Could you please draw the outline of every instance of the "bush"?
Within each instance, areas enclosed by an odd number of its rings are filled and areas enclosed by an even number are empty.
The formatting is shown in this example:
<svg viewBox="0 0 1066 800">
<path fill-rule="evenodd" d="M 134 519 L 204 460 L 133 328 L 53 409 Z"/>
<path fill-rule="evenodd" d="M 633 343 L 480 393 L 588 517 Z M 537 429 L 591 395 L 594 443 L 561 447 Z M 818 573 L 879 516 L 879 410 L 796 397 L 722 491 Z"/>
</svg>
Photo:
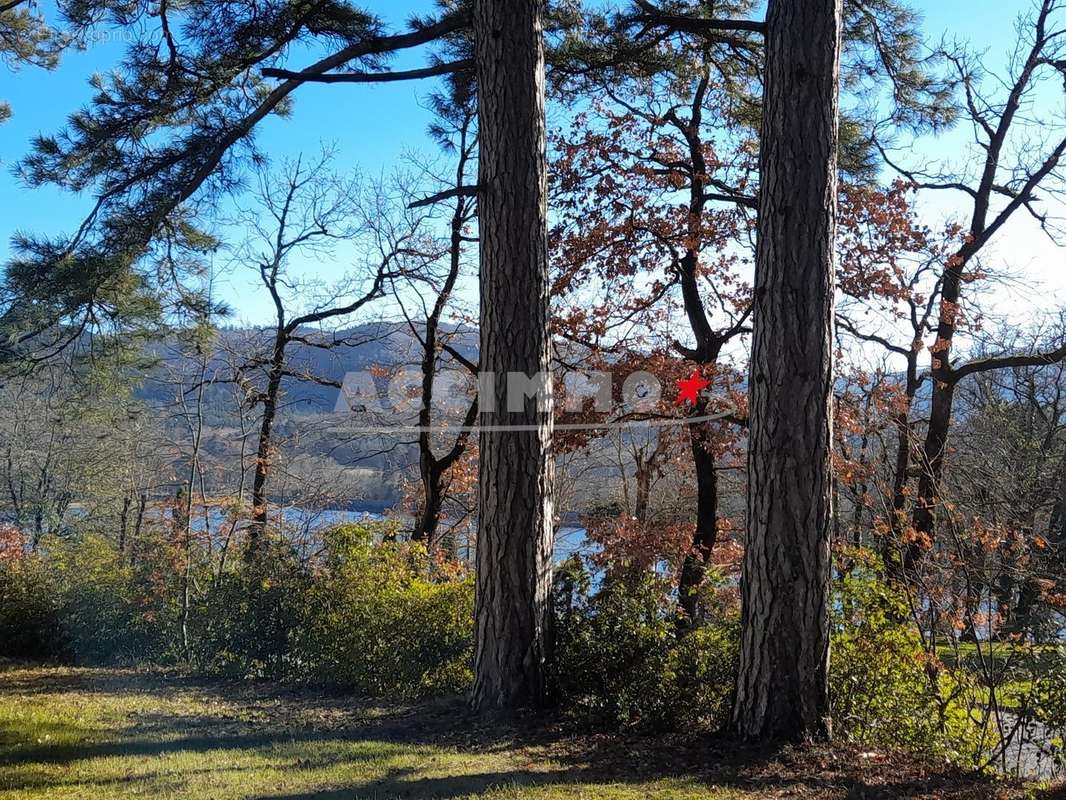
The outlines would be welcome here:
<svg viewBox="0 0 1066 800">
<path fill-rule="evenodd" d="M 253 558 L 235 559 L 230 569 L 209 580 L 210 588 L 195 610 L 192 639 L 196 664 L 206 673 L 241 678 L 300 678 L 306 666 L 294 654 L 297 632 L 305 625 L 312 578 L 292 546 L 269 533 L 259 542 L 260 552 Z"/>
<path fill-rule="evenodd" d="M 424 545 L 394 542 L 393 532 L 382 525 L 362 524 L 339 527 L 326 533 L 326 562 L 309 591 L 306 616 L 299 642 L 300 661 L 308 666 L 306 677 L 314 682 L 339 686 L 371 695 L 414 696 L 466 691 L 472 682 L 473 613 L 473 578 L 461 572 L 440 572 L 434 580 L 429 580 L 430 566 Z"/>
<path fill-rule="evenodd" d="M 163 660 L 168 649 L 166 627 L 156 611 L 165 598 L 147 590 L 138 583 L 133 569 L 116 547 L 103 537 L 92 535 L 73 541 L 49 539 L 42 546 L 53 584 L 58 587 L 61 600 L 59 612 L 62 655 L 68 660 L 81 664 L 108 664 L 122 662 Z"/>
<path fill-rule="evenodd" d="M 61 638 L 59 625 L 60 596 L 42 560 L 35 555 L 26 554 L 0 561 L 0 657 L 23 659 L 52 659 L 59 656 Z"/>
<path fill-rule="evenodd" d="M 220 575 L 207 552 L 195 551 L 188 632 L 193 667 L 210 674 L 314 682 L 373 695 L 414 696 L 465 691 L 472 681 L 473 581 L 465 572 L 436 566 L 433 578 L 424 546 L 394 542 L 395 530 L 380 523 L 345 526 L 326 532 L 322 562 L 305 563 L 292 546 L 273 533 L 265 536 L 255 558 L 233 559 Z M 46 538 L 37 554 L 6 545 L 0 563 L 0 657 L 57 659 L 84 664 L 127 662 L 184 663 L 182 597 L 184 552 L 176 552 L 165 538 L 145 540 L 131 559 L 102 536 L 88 535 L 69 540 Z"/>
<path fill-rule="evenodd" d="M 678 634 L 675 599 L 666 581 L 650 573 L 636 580 L 606 579 L 599 589 L 590 594 L 588 576 L 575 559 L 560 567 L 555 586 L 556 602 L 554 688 L 561 704 L 601 725 L 659 730 L 693 727 L 714 728 L 724 724 L 735 679 L 737 639 L 735 625 L 705 626 L 683 636 Z"/>
<path fill-rule="evenodd" d="M 908 620 L 906 600 L 883 579 L 876 557 L 862 552 L 849 554 L 853 565 L 836 583 L 833 641 L 830 675 L 834 730 L 842 738 L 875 746 L 900 747 L 917 752 L 947 756 L 959 761 L 973 761 L 982 737 L 979 724 L 969 712 L 975 688 L 972 678 L 961 672 L 948 670 L 924 648 L 916 628 Z"/>
<path fill-rule="evenodd" d="M 4 657 L 55 659 L 81 664 L 110 664 L 118 662 L 165 660 L 168 648 L 167 630 L 159 610 L 166 602 L 165 595 L 147 589 L 114 544 L 101 537 L 93 535 L 70 540 L 50 536 L 43 539 L 37 552 L 0 562 L 0 629 Z"/>
<path fill-rule="evenodd" d="M 1046 736 L 1046 746 L 1056 765 L 1061 768 L 1066 766 L 1066 647 L 1059 647 L 1047 660 L 1034 684 L 1036 718 L 1040 723 Z"/>
</svg>

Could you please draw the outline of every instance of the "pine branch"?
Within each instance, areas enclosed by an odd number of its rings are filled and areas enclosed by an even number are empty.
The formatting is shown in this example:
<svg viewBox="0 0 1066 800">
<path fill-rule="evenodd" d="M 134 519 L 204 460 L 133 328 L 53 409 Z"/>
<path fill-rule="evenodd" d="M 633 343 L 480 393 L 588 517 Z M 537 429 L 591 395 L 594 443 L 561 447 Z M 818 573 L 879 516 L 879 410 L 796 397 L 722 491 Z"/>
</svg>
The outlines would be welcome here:
<svg viewBox="0 0 1066 800">
<path fill-rule="evenodd" d="M 717 32 L 744 32 L 765 33 L 766 25 L 764 21 L 690 17 L 667 14 L 648 0 L 634 0 L 635 4 L 642 9 L 644 13 L 629 17 L 627 21 L 634 23 L 640 23 L 650 27 L 666 27 L 678 31 L 697 34 Z"/>
<path fill-rule="evenodd" d="M 383 72 L 378 73 L 366 72 L 333 73 L 314 75 L 306 75 L 305 73 L 275 68 L 264 68 L 262 72 L 263 77 L 321 83 L 363 83 L 394 82 L 419 79 L 455 73 L 474 68 L 474 59 L 464 59 L 456 62 L 445 63 L 423 68 L 403 71 Z"/>
<path fill-rule="evenodd" d="M 435 194 L 414 202 L 408 205 L 408 209 L 414 209 L 429 206 L 445 200 L 461 197 L 476 197 L 478 192 L 478 186 L 460 186 Z"/>
</svg>

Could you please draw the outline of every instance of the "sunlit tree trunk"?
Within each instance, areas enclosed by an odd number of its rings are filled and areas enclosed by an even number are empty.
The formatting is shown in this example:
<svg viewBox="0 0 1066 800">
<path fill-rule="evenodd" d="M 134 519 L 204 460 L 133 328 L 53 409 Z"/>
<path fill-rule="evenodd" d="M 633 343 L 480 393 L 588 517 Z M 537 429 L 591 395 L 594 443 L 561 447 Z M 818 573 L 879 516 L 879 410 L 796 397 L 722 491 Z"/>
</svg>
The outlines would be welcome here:
<svg viewBox="0 0 1066 800">
<path fill-rule="evenodd" d="M 553 529 L 552 425 L 550 403 L 527 399 L 520 412 L 508 412 L 507 374 L 546 375 L 550 362 L 548 274 L 546 252 L 546 176 L 542 2 L 538 0 L 480 0 L 475 4 L 474 25 L 479 111 L 479 193 L 481 324 L 481 372 L 495 375 L 495 387 L 481 387 L 482 426 L 521 425 L 532 428 L 521 432 L 488 430 L 481 434 L 477 560 L 475 680 L 472 703 L 480 711 L 539 704 L 543 697 Z"/>
<path fill-rule="evenodd" d="M 828 689 L 830 584 L 833 306 L 840 27 L 841 0 L 772 0 L 768 8 L 764 104 L 760 160 L 760 193 L 753 338 L 750 374 L 751 398 L 749 454 L 748 527 L 744 565 L 741 656 L 733 725 L 741 736 L 751 739 L 802 739 L 826 737 L 830 734 Z"/>
</svg>

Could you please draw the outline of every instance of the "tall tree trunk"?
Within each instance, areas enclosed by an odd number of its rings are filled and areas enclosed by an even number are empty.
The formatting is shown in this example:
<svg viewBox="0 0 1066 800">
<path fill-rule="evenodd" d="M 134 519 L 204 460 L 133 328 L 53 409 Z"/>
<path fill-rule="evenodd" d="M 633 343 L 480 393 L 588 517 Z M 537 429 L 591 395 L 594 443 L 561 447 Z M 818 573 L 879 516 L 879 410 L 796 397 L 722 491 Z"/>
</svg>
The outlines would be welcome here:
<svg viewBox="0 0 1066 800">
<path fill-rule="evenodd" d="M 704 71 L 693 95 L 687 124 L 674 114 L 673 123 L 681 132 L 687 143 L 692 177 L 689 191 L 687 239 L 689 243 L 677 266 L 683 303 L 696 346 L 687 356 L 701 365 L 712 366 L 716 364 L 722 349 L 731 338 L 739 333 L 739 325 L 718 333 L 713 330 L 701 296 L 699 282 L 700 244 L 705 235 L 703 218 L 708 201 L 707 187 L 709 170 L 705 155 L 705 145 L 701 131 L 704 101 L 710 85 L 710 72 Z M 711 449 L 708 425 L 690 426 L 690 440 L 697 485 L 696 523 L 691 547 L 684 560 L 679 581 L 678 606 L 678 627 L 683 632 L 695 624 L 698 608 L 698 592 L 706 573 L 706 566 L 717 540 L 718 490 L 715 457 Z M 702 416 L 708 413 L 706 398 L 702 398 L 693 410 L 693 416 Z"/>
<path fill-rule="evenodd" d="M 896 431 L 896 452 L 893 466 L 891 518 L 889 522 L 889 533 L 882 543 L 881 553 L 888 576 L 897 581 L 903 581 L 903 566 L 906 558 L 902 540 L 902 533 L 908 522 L 906 511 L 911 468 L 912 450 L 914 446 L 914 426 L 911 419 L 915 398 L 921 385 L 918 374 L 917 352 L 912 348 L 907 356 L 906 379 L 903 407 L 894 415 L 893 420 Z"/>
<path fill-rule="evenodd" d="M 149 498 L 149 493 L 146 488 L 140 492 L 133 532 L 133 542 L 135 547 L 139 543 L 143 526 L 146 511 Z"/>
<path fill-rule="evenodd" d="M 421 405 L 419 413 L 419 468 L 422 487 L 422 508 L 418 514 L 411 539 L 423 543 L 429 548 L 435 546 L 445 498 L 445 473 L 466 451 L 469 438 L 469 428 L 476 422 L 477 398 L 469 408 L 462 430 L 457 436 L 450 451 L 442 458 L 437 458 L 433 450 L 432 424 L 438 360 L 438 339 L 440 323 L 460 273 L 465 224 L 469 220 L 468 199 L 460 195 L 456 200 L 450 228 L 449 271 L 431 311 L 426 320 L 421 367 Z M 460 155 L 456 172 L 455 187 L 460 188 L 465 185 L 468 156 L 468 127 L 465 123 L 460 131 L 459 150 Z"/>
<path fill-rule="evenodd" d="M 647 523 L 650 509 L 651 475 L 651 468 L 642 463 L 638 462 L 636 466 L 636 482 L 634 504 L 634 517 L 639 524 L 643 525 Z"/>
<path fill-rule="evenodd" d="M 636 447 L 633 452 L 635 472 L 635 496 L 633 500 L 633 515 L 639 524 L 644 525 L 648 524 L 651 513 L 651 499 L 653 486 L 661 471 L 660 460 L 663 456 L 665 446 L 662 437 L 657 436 L 653 447 L 649 442 L 647 447 Z"/>
<path fill-rule="evenodd" d="M 882 556 L 887 573 L 893 579 L 898 581 L 903 579 L 903 569 L 911 544 L 904 546 L 902 533 L 908 522 L 906 515 L 907 491 L 911 467 L 911 451 L 913 444 L 913 425 L 911 421 L 911 412 L 914 396 L 908 393 L 906 408 L 893 417 L 897 435 L 896 455 L 894 463 L 892 491 L 892 506 L 889 533 L 883 541 Z"/>
<path fill-rule="evenodd" d="M 127 548 L 127 538 L 129 511 L 132 505 L 132 498 L 128 492 L 123 498 L 122 509 L 121 507 L 119 522 L 119 534 L 118 547 L 119 553 L 125 555 Z"/>
<path fill-rule="evenodd" d="M 748 532 L 744 564 L 741 656 L 733 719 L 738 734 L 749 739 L 803 739 L 830 735 L 828 688 L 830 577 L 834 250 L 837 183 L 836 171 L 841 0 L 772 0 L 768 8 L 764 102 L 760 160 L 760 195 L 751 373 L 748 512 Z"/>
<path fill-rule="evenodd" d="M 546 170 L 542 0 L 479 0 L 475 3 L 474 28 L 479 112 L 479 193 L 481 324 L 481 371 L 494 377 L 481 385 L 482 423 L 490 428 L 481 433 L 477 562 L 475 679 L 472 702 L 481 711 L 539 704 L 543 699 L 553 537 L 553 471 L 551 402 L 527 397 L 520 412 L 508 412 L 507 373 L 546 376 L 550 365 L 549 288 L 546 249 Z M 529 425 L 533 429 L 519 432 L 492 430 L 497 425 Z"/>
<path fill-rule="evenodd" d="M 908 404 L 906 409 L 895 416 L 894 421 L 897 434 L 897 447 L 893 474 L 891 531 L 896 535 L 900 532 L 905 522 L 904 513 L 906 506 L 906 490 L 910 469 L 910 461 L 912 441 L 912 427 L 910 419 L 910 398 L 908 398 Z"/>
<path fill-rule="evenodd" d="M 911 521 L 916 535 L 904 552 L 904 571 L 912 572 L 925 550 L 932 542 L 935 535 L 936 508 L 940 495 L 940 486 L 952 415 L 955 385 L 954 381 L 940 381 L 937 376 L 937 368 L 932 369 L 933 382 L 930 418 L 920 458 L 920 472 L 916 500 Z M 949 356 L 949 344 L 944 344 L 945 349 L 932 357 L 945 361 Z M 945 326 L 942 320 L 938 340 Z"/>
</svg>

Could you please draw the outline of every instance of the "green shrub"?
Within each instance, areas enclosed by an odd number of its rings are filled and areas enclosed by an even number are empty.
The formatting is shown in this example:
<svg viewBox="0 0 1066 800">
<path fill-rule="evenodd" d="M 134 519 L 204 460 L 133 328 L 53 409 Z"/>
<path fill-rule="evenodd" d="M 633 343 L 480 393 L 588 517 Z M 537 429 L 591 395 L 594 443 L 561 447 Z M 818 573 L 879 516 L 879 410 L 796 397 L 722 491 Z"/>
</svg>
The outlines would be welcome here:
<svg viewBox="0 0 1066 800">
<path fill-rule="evenodd" d="M 168 649 L 166 628 L 149 606 L 164 598 L 142 590 L 129 563 L 111 542 L 101 536 L 89 535 L 70 541 L 52 538 L 42 543 L 48 570 L 60 597 L 59 617 L 60 621 L 61 652 L 67 659 L 80 664 L 107 664 L 121 662 L 161 660 Z"/>
<path fill-rule="evenodd" d="M 1046 744 L 1055 762 L 1060 768 L 1066 765 L 1066 647 L 1061 646 L 1051 655 L 1042 661 L 1040 673 L 1034 683 L 1035 707 L 1035 716 L 1042 726 L 1047 736 Z"/>
<path fill-rule="evenodd" d="M 125 662 L 185 663 L 182 629 L 187 630 L 193 667 L 208 673 L 239 677 L 266 677 L 331 685 L 370 695 L 411 696 L 465 691 L 472 682 L 473 582 L 469 574 L 436 569 L 433 578 L 424 546 L 393 542 L 395 530 L 380 524 L 343 526 L 325 533 L 323 561 L 306 564 L 292 546 L 273 533 L 265 536 L 255 557 L 233 558 L 220 575 L 208 552 L 194 551 L 188 620 L 182 610 L 184 552 L 176 552 L 165 539 L 143 542 L 132 558 L 98 535 L 44 541 L 38 554 L 11 553 L 0 561 L 0 656 L 24 658 L 51 658 L 86 664 Z"/>
<path fill-rule="evenodd" d="M 59 657 L 61 640 L 60 631 L 60 596 L 44 561 L 36 555 L 28 554 L 17 558 L 0 560 L 0 656 L 8 658 L 49 660 Z"/>
<path fill-rule="evenodd" d="M 208 582 L 210 587 L 196 609 L 192 637 L 196 664 L 204 671 L 213 674 L 244 678 L 299 678 L 304 667 L 294 656 L 296 634 L 306 622 L 311 576 L 292 546 L 271 533 L 260 539 L 258 553 L 253 557 L 232 560 L 230 569 Z"/>
<path fill-rule="evenodd" d="M 307 679 L 375 695 L 412 696 L 466 691 L 472 680 L 473 606 L 473 580 L 463 573 L 429 579 L 429 561 L 423 545 L 393 542 L 393 531 L 378 523 L 341 526 L 326 533 L 326 561 L 309 592 L 306 617 L 299 640 L 300 660 L 308 666 Z"/>
<path fill-rule="evenodd" d="M 37 552 L 0 561 L 0 655 L 21 658 L 52 659 L 82 664 L 105 664 L 134 661 L 162 661 L 168 659 L 170 633 L 165 611 L 170 600 L 158 587 L 146 585 L 144 575 L 134 570 L 109 540 L 93 534 L 68 540 L 50 536 L 43 539 Z"/>
<path fill-rule="evenodd" d="M 853 553 L 853 566 L 837 580 L 830 676 L 834 730 L 842 738 L 875 746 L 900 747 L 914 751 L 951 757 L 957 761 L 974 761 L 982 738 L 976 715 L 970 716 L 976 689 L 974 680 L 963 672 L 949 670 L 925 650 L 915 626 L 907 621 L 908 609 L 904 598 L 885 581 L 874 556 Z"/>
<path fill-rule="evenodd" d="M 596 592 L 588 593 L 589 581 L 575 560 L 561 566 L 556 583 L 555 663 L 553 673 L 554 690 L 563 706 L 602 725 L 614 727 L 632 726 L 659 730 L 695 726 L 714 728 L 724 724 L 735 679 L 737 640 L 734 625 L 704 626 L 684 636 L 678 634 L 675 600 L 666 581 L 650 573 L 637 580 L 606 580 Z"/>
</svg>

